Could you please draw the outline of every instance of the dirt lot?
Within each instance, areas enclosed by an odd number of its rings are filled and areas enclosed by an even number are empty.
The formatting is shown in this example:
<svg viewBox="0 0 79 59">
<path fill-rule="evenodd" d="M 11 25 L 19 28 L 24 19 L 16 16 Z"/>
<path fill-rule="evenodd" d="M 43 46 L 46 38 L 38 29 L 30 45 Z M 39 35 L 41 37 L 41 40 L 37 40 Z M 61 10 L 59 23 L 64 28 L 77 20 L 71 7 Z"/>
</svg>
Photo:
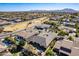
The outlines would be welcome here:
<svg viewBox="0 0 79 59">
<path fill-rule="evenodd" d="M 22 22 L 16 24 L 10 25 L 5 27 L 3 31 L 7 31 L 5 32 L 9 31 L 13 31 L 11 32 L 18 30 L 24 29 L 30 27 L 32 27 L 34 25 L 44 23 L 42 22 L 49 20 L 45 17 L 40 18 L 36 19 L 30 21 Z M 31 22 L 31 24 L 28 23 Z"/>
</svg>

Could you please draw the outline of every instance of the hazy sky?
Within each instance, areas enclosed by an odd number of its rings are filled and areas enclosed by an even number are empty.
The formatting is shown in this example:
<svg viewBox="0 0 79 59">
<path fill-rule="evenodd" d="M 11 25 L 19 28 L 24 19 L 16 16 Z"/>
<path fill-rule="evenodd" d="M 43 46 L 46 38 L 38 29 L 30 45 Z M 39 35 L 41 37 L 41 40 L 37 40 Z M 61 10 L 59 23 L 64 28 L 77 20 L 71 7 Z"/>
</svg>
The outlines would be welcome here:
<svg viewBox="0 0 79 59">
<path fill-rule="evenodd" d="M 35 10 L 55 10 L 59 9 L 60 11 L 60 9 L 69 8 L 77 10 L 79 10 L 79 3 L 0 3 L 0 11 L 22 11 Z"/>
</svg>

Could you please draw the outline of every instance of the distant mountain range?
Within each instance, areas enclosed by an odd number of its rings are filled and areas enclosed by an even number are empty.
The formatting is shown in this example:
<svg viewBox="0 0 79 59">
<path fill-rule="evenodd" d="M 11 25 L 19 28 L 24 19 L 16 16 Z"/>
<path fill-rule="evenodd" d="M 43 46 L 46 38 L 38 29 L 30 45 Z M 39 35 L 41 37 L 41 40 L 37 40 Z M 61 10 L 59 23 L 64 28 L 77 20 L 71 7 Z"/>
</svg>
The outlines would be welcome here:
<svg viewBox="0 0 79 59">
<path fill-rule="evenodd" d="M 58 10 L 54 10 L 54 12 L 67 12 L 72 13 L 79 12 L 79 11 L 73 9 L 69 9 L 67 7 L 66 9 Z"/>
<path fill-rule="evenodd" d="M 79 10 L 69 9 L 71 8 L 64 8 L 66 9 L 58 10 L 35 10 L 23 11 L 3 11 L 6 12 L 53 12 L 56 13 L 54 12 L 62 13 L 60 12 L 71 13 L 75 13 L 79 12 Z M 2 12 L 2 11 L 1 10 L 1 12 Z"/>
<path fill-rule="evenodd" d="M 31 12 L 63 12 L 74 13 L 79 12 L 79 11 L 73 9 L 65 8 L 67 9 L 57 10 L 31 10 Z"/>
</svg>

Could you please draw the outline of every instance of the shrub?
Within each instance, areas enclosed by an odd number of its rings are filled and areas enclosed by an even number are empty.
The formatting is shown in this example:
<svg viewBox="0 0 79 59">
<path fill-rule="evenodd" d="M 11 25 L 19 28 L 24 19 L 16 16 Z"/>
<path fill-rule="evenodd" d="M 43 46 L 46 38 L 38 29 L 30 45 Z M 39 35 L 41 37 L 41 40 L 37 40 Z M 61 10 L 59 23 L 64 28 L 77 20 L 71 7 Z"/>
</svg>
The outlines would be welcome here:
<svg viewBox="0 0 79 59">
<path fill-rule="evenodd" d="M 64 31 L 61 31 L 57 34 L 61 36 L 70 35 L 68 33 Z"/>
<path fill-rule="evenodd" d="M 47 57 L 48 56 L 54 56 L 54 53 L 51 48 L 46 52 Z"/>
<path fill-rule="evenodd" d="M 74 41 L 74 38 L 71 36 L 69 36 L 68 39 L 72 41 Z"/>
</svg>

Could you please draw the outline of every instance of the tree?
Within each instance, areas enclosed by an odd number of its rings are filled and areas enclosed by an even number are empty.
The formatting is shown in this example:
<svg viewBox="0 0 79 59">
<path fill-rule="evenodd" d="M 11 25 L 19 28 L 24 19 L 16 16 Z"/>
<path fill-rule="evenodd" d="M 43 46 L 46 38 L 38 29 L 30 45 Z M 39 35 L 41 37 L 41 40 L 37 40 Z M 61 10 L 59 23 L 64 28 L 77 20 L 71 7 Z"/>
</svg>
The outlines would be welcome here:
<svg viewBox="0 0 79 59">
<path fill-rule="evenodd" d="M 20 41 L 19 44 L 20 46 L 24 46 L 25 45 L 25 41 Z"/>
<path fill-rule="evenodd" d="M 8 40 L 9 40 L 9 37 L 6 37 L 3 39 Z"/>
<path fill-rule="evenodd" d="M 16 45 L 24 46 L 26 42 L 24 39 L 18 39 L 17 41 L 17 38 L 14 38 L 14 41 Z"/>
<path fill-rule="evenodd" d="M 76 23 L 75 26 L 76 29 L 78 29 L 78 23 Z"/>
<path fill-rule="evenodd" d="M 46 56 L 54 56 L 54 53 L 51 48 L 46 52 Z"/>
<path fill-rule="evenodd" d="M 74 38 L 71 36 L 69 36 L 68 39 L 72 41 L 74 41 Z"/>
<path fill-rule="evenodd" d="M 75 24 L 76 32 L 76 37 L 78 37 L 79 35 L 79 28 L 78 23 Z"/>
<path fill-rule="evenodd" d="M 13 53 L 17 53 L 17 46 L 15 45 L 11 45 L 9 49 L 10 52 Z"/>
<path fill-rule="evenodd" d="M 9 50 L 13 55 L 13 53 L 17 53 L 21 51 L 21 50 L 24 48 L 19 45 L 14 45 L 16 44 L 12 45 L 9 49 Z"/>
<path fill-rule="evenodd" d="M 46 24 L 52 25 L 54 26 L 57 25 L 55 22 L 50 21 L 43 22 Z"/>
<path fill-rule="evenodd" d="M 3 42 L 7 41 L 8 44 L 10 41 L 10 44 L 14 44 L 14 40 L 13 42 L 12 38 L 8 37 L 5 37 L 3 41 Z"/>
<path fill-rule="evenodd" d="M 79 33 L 76 33 L 75 37 L 79 37 Z"/>
<path fill-rule="evenodd" d="M 61 31 L 57 34 L 61 36 L 70 35 L 68 33 L 64 31 Z"/>
</svg>

